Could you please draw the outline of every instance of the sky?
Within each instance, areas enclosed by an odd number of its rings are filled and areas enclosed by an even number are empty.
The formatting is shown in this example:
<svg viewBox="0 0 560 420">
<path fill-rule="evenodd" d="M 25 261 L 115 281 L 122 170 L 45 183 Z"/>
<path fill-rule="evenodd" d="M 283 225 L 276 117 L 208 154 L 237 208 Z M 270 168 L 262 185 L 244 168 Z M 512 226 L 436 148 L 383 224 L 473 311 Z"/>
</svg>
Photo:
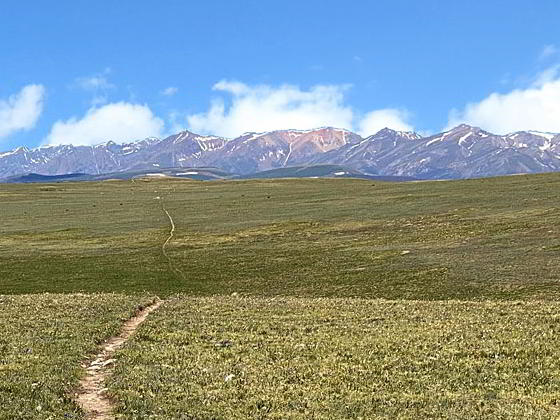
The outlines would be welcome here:
<svg viewBox="0 0 560 420">
<path fill-rule="evenodd" d="M 387 126 L 399 130 L 414 130 L 426 136 L 466 122 L 499 134 L 522 130 L 560 131 L 560 3 L 556 0 L 522 1 L 393 0 L 389 1 L 273 0 L 219 1 L 131 0 L 110 1 L 58 0 L 54 2 L 18 0 L 2 0 L 0 19 L 0 151 L 24 145 L 28 147 L 57 144 L 96 144 L 107 141 L 126 142 L 153 136 L 161 137 L 187 129 L 198 133 L 234 137 L 245 132 L 334 126 L 370 135 Z"/>
</svg>

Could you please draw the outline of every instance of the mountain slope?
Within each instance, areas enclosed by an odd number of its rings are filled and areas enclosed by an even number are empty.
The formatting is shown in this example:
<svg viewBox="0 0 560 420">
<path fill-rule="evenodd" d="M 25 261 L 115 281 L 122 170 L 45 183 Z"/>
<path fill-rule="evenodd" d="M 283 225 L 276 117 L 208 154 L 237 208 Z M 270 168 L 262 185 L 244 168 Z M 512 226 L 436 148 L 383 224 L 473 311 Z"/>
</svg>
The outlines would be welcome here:
<svg viewBox="0 0 560 420">
<path fill-rule="evenodd" d="M 315 159 L 313 163 L 338 163 L 371 174 L 398 176 L 409 176 L 427 179 L 454 178 L 467 178 L 524 173 L 548 172 L 560 170 L 560 135 L 552 135 L 548 133 L 520 132 L 502 136 L 491 134 L 479 128 L 466 125 L 461 125 L 446 132 L 423 138 L 416 134 L 385 129 L 355 145 L 347 145 Z"/>
<path fill-rule="evenodd" d="M 322 128 L 315 130 L 286 130 L 263 133 L 248 133 L 227 143 L 212 155 L 210 163 L 214 166 L 218 166 L 230 171 L 244 174 L 284 167 L 294 166 L 311 162 L 315 157 L 349 144 L 354 144 L 361 140 L 360 136 L 346 130 L 330 128 Z"/>
<path fill-rule="evenodd" d="M 59 175 L 77 173 L 96 175 L 125 171 L 145 171 L 166 168 L 190 168 L 211 167 L 218 168 L 228 173 L 245 175 L 287 167 L 323 165 L 338 165 L 365 175 L 409 177 L 427 179 L 480 177 L 524 173 L 560 171 L 560 134 L 527 131 L 498 136 L 476 127 L 461 125 L 448 131 L 424 138 L 416 133 L 384 129 L 373 135 L 365 138 L 346 130 L 333 128 L 323 128 L 312 130 L 282 130 L 263 133 L 248 133 L 234 139 L 200 135 L 187 131 L 163 139 L 151 138 L 132 143 L 120 144 L 109 142 L 94 146 L 50 146 L 31 149 L 23 147 L 0 154 L 0 179 L 32 173 L 44 175 Z"/>
<path fill-rule="evenodd" d="M 265 171 L 248 174 L 240 177 L 246 179 L 258 179 L 281 178 L 322 178 L 326 177 L 333 178 L 358 178 L 385 181 L 411 181 L 416 179 L 409 177 L 368 175 L 353 169 L 349 169 L 343 166 L 331 164 L 326 164 L 322 165 L 300 166 L 278 168 Z"/>
<path fill-rule="evenodd" d="M 0 180 L 0 182 L 9 183 L 46 183 L 76 181 L 97 181 L 118 179 L 125 180 L 143 178 L 153 178 L 172 177 L 197 180 L 210 180 L 229 179 L 236 178 L 236 175 L 228 173 L 222 170 L 215 168 L 208 168 L 199 167 L 195 168 L 177 168 L 147 169 L 123 171 L 101 174 L 91 174 L 75 173 L 60 175 L 44 175 L 32 173 L 24 175 L 10 177 Z"/>
</svg>

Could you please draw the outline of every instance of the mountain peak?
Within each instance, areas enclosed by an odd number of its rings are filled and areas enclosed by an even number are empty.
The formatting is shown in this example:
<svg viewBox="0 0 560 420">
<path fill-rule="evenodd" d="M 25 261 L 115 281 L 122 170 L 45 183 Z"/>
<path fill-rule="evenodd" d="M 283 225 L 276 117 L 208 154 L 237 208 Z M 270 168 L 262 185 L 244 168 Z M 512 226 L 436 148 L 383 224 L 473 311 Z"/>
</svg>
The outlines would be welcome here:
<svg viewBox="0 0 560 420">
<path fill-rule="evenodd" d="M 451 130 L 459 130 L 470 129 L 474 128 L 474 127 L 470 125 L 465 123 L 461 123 Z"/>
<path fill-rule="evenodd" d="M 389 128 L 387 127 L 384 128 L 378 131 L 375 135 L 382 135 L 393 134 L 397 133 L 397 131 Z"/>
<path fill-rule="evenodd" d="M 180 142 L 180 141 L 188 139 L 188 138 L 194 134 L 187 130 L 183 130 L 183 131 L 169 137 L 173 138 L 174 143 Z"/>
<path fill-rule="evenodd" d="M 305 134 L 323 131 L 348 131 L 346 130 L 337 128 L 329 126 L 324 126 L 326 127 L 319 127 L 308 129 L 286 129 L 269 131 L 268 133 L 286 133 Z"/>
<path fill-rule="evenodd" d="M 0 179 L 31 172 L 47 175 L 57 175 L 77 172 L 96 174 L 160 167 L 189 168 L 213 166 L 231 173 L 243 174 L 298 165 L 337 164 L 372 174 L 399 175 L 427 178 L 465 178 L 527 172 L 560 171 L 560 134 L 527 131 L 505 135 L 496 135 L 466 124 L 461 124 L 449 130 L 425 138 L 414 132 L 399 131 L 386 127 L 366 139 L 346 129 L 324 127 L 307 130 L 277 130 L 264 133 L 247 133 L 234 139 L 201 135 L 185 130 L 164 139 L 150 138 L 130 143 L 108 142 L 90 147 L 62 145 L 32 149 L 22 147 L 0 154 Z"/>
<path fill-rule="evenodd" d="M 468 124 L 462 123 L 451 129 L 446 132 L 452 133 L 465 132 L 469 131 L 472 132 L 476 132 L 483 131 L 478 127 L 472 126 Z"/>
<path fill-rule="evenodd" d="M 392 137 L 397 136 L 411 140 L 414 140 L 422 138 L 418 133 L 411 131 L 399 131 L 386 127 L 369 137 Z"/>
</svg>

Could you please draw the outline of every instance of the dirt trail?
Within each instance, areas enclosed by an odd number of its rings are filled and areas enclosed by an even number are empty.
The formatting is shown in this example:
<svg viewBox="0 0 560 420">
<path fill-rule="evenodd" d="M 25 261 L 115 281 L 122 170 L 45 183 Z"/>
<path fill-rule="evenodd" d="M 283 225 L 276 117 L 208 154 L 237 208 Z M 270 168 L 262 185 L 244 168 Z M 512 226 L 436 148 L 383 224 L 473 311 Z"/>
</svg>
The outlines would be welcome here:
<svg viewBox="0 0 560 420">
<path fill-rule="evenodd" d="M 162 252 L 171 263 L 171 259 L 168 255 L 166 251 L 166 247 L 168 244 L 172 239 L 174 235 L 175 229 L 175 225 L 173 220 L 171 216 L 162 204 L 162 209 L 166 214 L 169 220 L 171 225 L 171 229 L 168 237 L 162 246 Z"/>
<path fill-rule="evenodd" d="M 163 243 L 162 248 L 162 252 L 168 261 L 168 263 L 170 270 L 176 273 L 184 279 L 182 280 L 186 280 L 184 273 L 173 264 L 173 260 L 168 254 L 166 249 L 171 240 L 173 239 L 175 231 L 175 226 L 174 221 L 170 214 L 167 210 L 164 205 L 163 200 L 162 201 L 162 209 L 168 217 L 170 224 L 170 230 L 169 235 L 165 242 Z"/>
<path fill-rule="evenodd" d="M 119 335 L 110 338 L 103 343 L 101 350 L 96 356 L 95 359 L 88 364 L 82 365 L 87 371 L 86 376 L 80 381 L 79 389 L 76 395 L 75 399 L 78 404 L 86 414 L 86 419 L 91 420 L 105 420 L 114 419 L 113 411 L 114 405 L 113 401 L 105 394 L 107 390 L 104 386 L 106 380 L 110 373 L 115 361 L 113 357 L 116 351 L 123 346 L 149 314 L 157 309 L 164 302 L 158 299 L 152 304 L 144 308 L 132 318 L 125 322 Z M 168 217 L 170 224 L 170 231 L 168 237 L 161 247 L 162 252 L 167 259 L 171 271 L 178 273 L 181 277 L 185 278 L 184 273 L 173 265 L 173 262 L 166 249 L 171 240 L 173 239 L 175 231 L 175 224 L 173 219 L 165 207 L 162 199 L 162 209 Z"/>
<path fill-rule="evenodd" d="M 112 357 L 116 351 L 126 342 L 150 313 L 158 308 L 164 302 L 158 299 L 156 302 L 140 311 L 137 315 L 125 322 L 119 335 L 108 339 L 102 346 L 101 350 L 92 362 L 84 366 L 87 370 L 87 374 L 80 382 L 79 390 L 76 397 L 76 401 L 86 414 L 86 419 L 105 420 L 114 419 L 112 413 L 114 405 L 112 401 L 107 397 L 104 383 L 115 361 Z"/>
</svg>

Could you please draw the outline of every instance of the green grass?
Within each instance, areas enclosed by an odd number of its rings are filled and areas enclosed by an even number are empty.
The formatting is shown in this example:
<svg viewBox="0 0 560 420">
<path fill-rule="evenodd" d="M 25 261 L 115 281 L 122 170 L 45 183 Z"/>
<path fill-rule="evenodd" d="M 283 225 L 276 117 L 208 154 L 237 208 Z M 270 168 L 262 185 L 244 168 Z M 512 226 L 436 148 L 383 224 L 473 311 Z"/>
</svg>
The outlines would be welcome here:
<svg viewBox="0 0 560 420">
<path fill-rule="evenodd" d="M 388 183 L 348 179 L 296 179 L 200 182 L 170 179 L 0 186 L 0 418 L 80 418 L 81 414 L 71 399 L 84 360 L 104 338 L 115 333 L 148 294 L 169 298 L 120 352 L 110 388 L 123 418 L 200 419 L 283 418 L 560 418 L 559 314 L 560 310 L 560 173 L 448 182 Z M 176 233 L 166 249 L 172 265 L 161 250 L 171 228 L 163 205 L 175 221 Z"/>
<path fill-rule="evenodd" d="M 76 419 L 83 418 L 81 411 L 72 400 L 72 393 L 84 371 L 80 364 L 97 351 L 98 345 L 105 339 L 117 333 L 122 326 L 122 321 L 132 316 L 138 306 L 151 302 L 148 297 L 107 294 L 72 295 L 42 294 L 43 295 L 0 296 L 0 419 Z"/>
<path fill-rule="evenodd" d="M 347 179 L 302 179 L 200 182 L 176 180 L 126 181 L 20 185 L 0 185 L 0 211 L 3 216 L 0 239 L 0 293 L 77 292 L 137 292 L 146 290 L 163 296 L 178 293 L 197 295 L 229 294 L 235 291 L 256 296 L 360 297 L 393 299 L 466 300 L 505 299 L 559 299 L 560 274 L 556 267 L 560 252 L 560 173 L 448 182 L 387 183 Z M 169 222 L 156 197 L 161 196 L 178 229 L 167 251 L 184 276 L 170 269 L 160 249 L 169 232 Z"/>
<path fill-rule="evenodd" d="M 560 325 L 559 304 L 554 302 L 462 302 L 389 301 L 360 299 L 193 297 L 178 296 L 169 300 L 141 326 L 130 343 L 119 352 L 117 369 L 108 386 L 118 402 L 118 412 L 123 418 L 182 419 L 317 419 L 360 418 L 415 419 L 419 418 L 492 419 L 548 419 L 560 417 Z"/>
</svg>

